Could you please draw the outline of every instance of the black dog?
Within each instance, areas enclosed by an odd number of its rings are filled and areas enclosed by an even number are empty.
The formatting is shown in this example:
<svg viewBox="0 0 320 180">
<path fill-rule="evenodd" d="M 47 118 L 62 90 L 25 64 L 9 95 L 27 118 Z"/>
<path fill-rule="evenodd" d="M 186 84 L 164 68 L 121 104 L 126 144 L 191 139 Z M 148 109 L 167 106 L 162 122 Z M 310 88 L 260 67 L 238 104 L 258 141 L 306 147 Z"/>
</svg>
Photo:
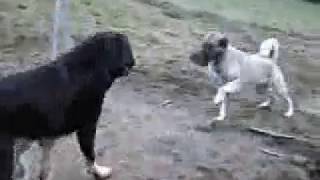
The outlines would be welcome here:
<svg viewBox="0 0 320 180">
<path fill-rule="evenodd" d="M 76 132 L 80 147 L 93 173 L 103 178 L 111 174 L 111 169 L 106 167 L 98 166 L 95 162 L 94 143 L 97 121 L 101 111 L 105 92 L 110 88 L 115 79 L 121 76 L 127 75 L 129 71 L 135 64 L 130 44 L 126 35 L 110 32 L 104 32 L 96 34 L 89 38 L 69 52 L 58 57 L 57 61 L 30 71 L 21 73 L 0 80 L 0 133 L 4 135 L 9 135 L 13 137 L 19 137 L 28 138 L 33 140 L 52 139 L 75 132 Z M 42 172 L 44 180 L 48 177 L 48 172 Z"/>
</svg>

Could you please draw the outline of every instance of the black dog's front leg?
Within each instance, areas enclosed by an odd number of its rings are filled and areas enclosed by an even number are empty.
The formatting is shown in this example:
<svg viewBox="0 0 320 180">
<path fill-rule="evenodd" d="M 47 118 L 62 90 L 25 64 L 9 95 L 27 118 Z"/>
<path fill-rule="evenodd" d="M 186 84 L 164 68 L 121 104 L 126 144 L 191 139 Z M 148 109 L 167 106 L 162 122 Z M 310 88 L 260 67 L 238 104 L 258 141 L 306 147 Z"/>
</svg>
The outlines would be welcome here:
<svg viewBox="0 0 320 180">
<path fill-rule="evenodd" d="M 77 132 L 77 136 L 78 140 L 81 150 L 84 155 L 86 159 L 88 164 L 92 164 L 96 161 L 95 160 L 94 143 L 96 131 L 96 124 L 94 124 L 87 126 L 82 128 L 82 129 Z"/>
<path fill-rule="evenodd" d="M 100 178 L 106 178 L 110 176 L 111 176 L 111 168 L 102 166 L 99 166 L 96 162 L 94 148 L 94 144 L 96 132 L 96 123 L 94 123 L 83 127 L 82 129 L 77 132 L 77 135 L 81 150 L 84 155 L 86 159 L 89 170 L 92 173 Z"/>
<path fill-rule="evenodd" d="M 13 178 L 13 174 L 14 148 L 14 139 L 11 137 L 7 135 L 0 135 L 0 180 L 12 180 Z"/>
</svg>

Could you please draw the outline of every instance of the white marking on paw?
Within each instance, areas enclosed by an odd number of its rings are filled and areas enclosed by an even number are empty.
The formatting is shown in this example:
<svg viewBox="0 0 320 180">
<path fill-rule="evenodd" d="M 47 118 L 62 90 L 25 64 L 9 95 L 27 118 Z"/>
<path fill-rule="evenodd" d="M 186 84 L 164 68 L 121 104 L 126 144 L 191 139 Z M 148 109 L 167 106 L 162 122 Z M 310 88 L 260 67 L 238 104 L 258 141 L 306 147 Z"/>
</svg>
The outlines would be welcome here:
<svg viewBox="0 0 320 180">
<path fill-rule="evenodd" d="M 293 111 L 288 111 L 283 115 L 288 118 L 289 118 L 293 115 Z"/>
<path fill-rule="evenodd" d="M 92 168 L 93 173 L 99 177 L 100 178 L 107 178 L 111 176 L 112 172 L 112 168 L 104 166 L 100 166 L 96 163 L 95 162 Z"/>
<path fill-rule="evenodd" d="M 264 108 L 270 106 L 271 102 L 270 100 L 267 100 L 261 103 L 256 107 L 260 108 Z"/>
<path fill-rule="evenodd" d="M 226 115 L 225 117 L 225 115 L 220 115 L 218 116 L 213 118 L 213 121 L 221 121 L 225 120 Z"/>
</svg>

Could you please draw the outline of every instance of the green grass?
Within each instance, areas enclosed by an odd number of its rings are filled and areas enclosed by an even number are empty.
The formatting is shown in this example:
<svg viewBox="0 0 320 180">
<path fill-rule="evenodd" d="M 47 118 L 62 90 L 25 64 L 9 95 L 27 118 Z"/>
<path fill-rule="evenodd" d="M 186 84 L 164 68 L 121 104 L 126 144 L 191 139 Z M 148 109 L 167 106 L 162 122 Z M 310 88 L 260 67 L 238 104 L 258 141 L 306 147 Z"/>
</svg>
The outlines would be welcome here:
<svg viewBox="0 0 320 180">
<path fill-rule="evenodd" d="M 319 31 L 320 29 L 319 16 L 320 18 L 320 5 L 308 2 L 301 0 L 196 0 L 169 0 L 172 2 L 189 9 L 204 10 L 213 13 L 215 13 L 232 20 L 236 20 L 248 23 L 254 23 L 263 26 L 267 26 L 277 28 L 284 30 L 296 30 Z"/>
<path fill-rule="evenodd" d="M 88 29 L 93 32 L 97 30 L 111 30 L 122 31 L 127 33 L 131 33 L 145 26 L 141 24 L 146 22 L 140 18 L 137 14 L 135 10 L 127 4 L 127 0 L 108 1 L 102 0 L 97 0 L 93 1 L 85 0 L 74 0 L 72 6 L 72 17 L 74 25 L 73 24 L 74 31 L 81 34 L 85 34 L 89 33 Z"/>
<path fill-rule="evenodd" d="M 91 32 L 89 31 L 94 31 L 95 29 L 104 28 L 100 26 L 105 26 L 106 29 L 112 27 L 125 27 L 128 23 L 125 17 L 126 15 L 124 4 L 117 1 L 112 3 L 113 4 L 99 0 L 94 1 L 82 0 L 74 0 L 72 6 L 72 13 L 73 25 L 74 31 L 81 34 L 86 34 Z"/>
</svg>

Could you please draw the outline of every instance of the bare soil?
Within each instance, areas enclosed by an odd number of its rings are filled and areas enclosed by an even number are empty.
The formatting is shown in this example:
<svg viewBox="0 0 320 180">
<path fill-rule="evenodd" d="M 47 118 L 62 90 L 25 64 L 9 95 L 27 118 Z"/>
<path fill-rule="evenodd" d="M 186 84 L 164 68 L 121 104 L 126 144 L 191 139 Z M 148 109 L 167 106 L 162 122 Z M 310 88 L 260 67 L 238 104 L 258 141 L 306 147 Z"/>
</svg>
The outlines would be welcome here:
<svg viewBox="0 0 320 180">
<path fill-rule="evenodd" d="M 147 0 L 136 0 L 127 2 L 128 11 L 138 18 L 149 17 L 154 20 L 143 32 L 128 31 L 138 64 L 129 77 L 121 79 L 107 92 L 97 134 L 96 147 L 99 163 L 114 167 L 113 180 L 313 180 L 320 180 L 320 132 L 319 110 L 320 87 L 319 60 L 320 34 L 304 32 L 286 32 L 276 29 L 233 22 L 211 13 L 187 10 L 170 3 Z M 255 52 L 261 40 L 272 35 L 279 38 L 281 45 L 280 66 L 284 71 L 298 110 L 292 119 L 282 118 L 281 114 L 285 108 L 281 101 L 270 109 L 262 110 L 256 109 L 256 104 L 264 97 L 250 87 L 232 98 L 230 115 L 226 121 L 211 126 L 207 123 L 217 114 L 217 108 L 213 105 L 212 100 L 215 90 L 209 85 L 205 69 L 192 64 L 188 59 L 191 50 L 199 44 L 204 33 L 211 28 L 226 32 L 235 46 L 249 52 Z M 49 55 L 48 33 L 37 36 L 16 33 L 9 43 L 2 44 L 0 54 L 0 72 L 4 76 L 36 67 L 46 62 Z M 53 153 L 53 179 L 64 180 L 88 180 L 94 178 L 84 173 L 83 159 L 73 136 L 58 140 Z M 32 164 L 33 172 L 19 171 L 16 175 L 18 179 L 29 173 L 31 180 L 37 172 L 38 148 L 20 141 L 17 158 L 25 156 Z M 250 126 L 294 136 L 298 139 L 278 138 L 249 131 Z"/>
</svg>

